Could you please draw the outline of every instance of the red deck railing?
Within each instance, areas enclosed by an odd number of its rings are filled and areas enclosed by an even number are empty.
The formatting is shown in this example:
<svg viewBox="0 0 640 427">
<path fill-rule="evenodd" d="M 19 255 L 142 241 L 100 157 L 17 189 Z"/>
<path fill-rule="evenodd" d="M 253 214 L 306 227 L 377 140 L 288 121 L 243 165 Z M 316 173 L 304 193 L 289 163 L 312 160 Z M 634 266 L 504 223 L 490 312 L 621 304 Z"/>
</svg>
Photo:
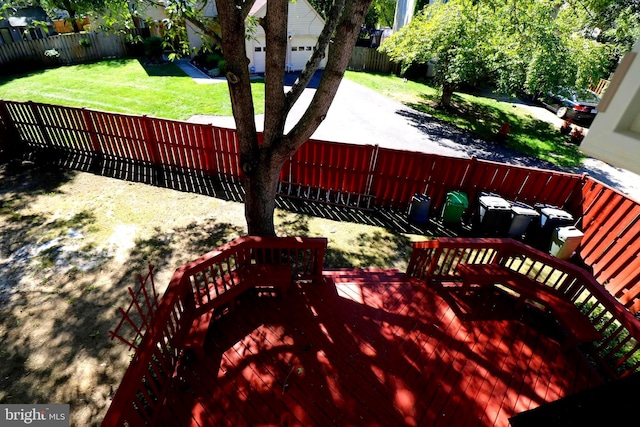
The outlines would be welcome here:
<svg viewBox="0 0 640 427">
<path fill-rule="evenodd" d="M 595 328 L 605 336 L 601 341 L 594 343 L 589 352 L 610 377 L 618 378 L 640 370 L 640 321 L 597 282 L 588 272 L 565 261 L 558 259 L 511 239 L 484 239 L 441 238 L 434 240 L 415 243 L 407 270 L 410 276 L 425 280 L 456 281 L 461 280 L 456 268 L 460 263 L 471 264 L 486 264 L 495 263 L 526 276 L 542 285 L 555 289 L 576 305 L 591 321 Z"/>
<path fill-rule="evenodd" d="M 414 193 L 423 193 L 431 197 L 430 214 L 434 217 L 443 206 L 447 191 L 463 190 L 472 201 L 480 190 L 495 192 L 508 199 L 532 204 L 538 202 L 556 205 L 572 213 L 579 227 L 585 235 L 577 252 L 592 270 L 596 280 L 603 285 L 633 313 L 640 312 L 640 203 L 587 176 L 517 166 L 474 159 L 454 158 L 428 154 L 382 148 L 372 145 L 358 145 L 310 140 L 283 166 L 279 194 L 362 208 L 407 209 Z M 100 157 L 123 159 L 160 167 L 166 166 L 198 172 L 224 180 L 238 181 L 242 178 L 236 131 L 206 125 L 26 102 L 0 101 L 0 143 L 9 151 L 48 149 L 86 153 Z"/>
<path fill-rule="evenodd" d="M 249 236 L 237 239 L 177 269 L 173 276 L 154 317 L 141 342 L 103 421 L 103 426 L 144 425 L 156 425 L 158 409 L 163 403 L 169 384 L 181 356 L 181 347 L 199 306 L 207 306 L 211 294 L 201 290 L 214 286 L 219 294 L 240 284 L 231 280 L 234 271 L 251 264 L 259 264 L 267 262 L 272 265 L 291 265 L 295 280 L 313 280 L 321 276 L 324 256 L 327 240 L 323 238 L 262 238 Z M 215 286 L 223 282 L 224 287 Z"/>
</svg>

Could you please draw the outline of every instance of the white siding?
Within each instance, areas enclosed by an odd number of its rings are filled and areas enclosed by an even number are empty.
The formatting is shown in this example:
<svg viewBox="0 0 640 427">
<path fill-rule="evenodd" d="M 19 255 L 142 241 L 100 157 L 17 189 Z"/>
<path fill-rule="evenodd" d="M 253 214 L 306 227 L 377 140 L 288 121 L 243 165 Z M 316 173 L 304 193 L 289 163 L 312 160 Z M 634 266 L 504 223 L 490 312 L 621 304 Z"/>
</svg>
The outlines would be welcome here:
<svg viewBox="0 0 640 427">
<path fill-rule="evenodd" d="M 288 33 L 289 39 L 287 49 L 287 60 L 288 68 L 297 71 L 301 70 L 312 53 L 318 37 L 324 26 L 324 21 L 320 15 L 310 5 L 307 0 L 298 0 L 294 2 L 289 2 Z M 264 52 L 262 48 L 260 52 L 255 52 L 256 47 L 264 48 L 265 44 L 264 30 L 258 26 L 254 40 L 247 42 L 247 50 L 250 61 L 250 67 L 255 67 L 255 71 L 260 73 L 264 72 Z M 264 17 L 266 14 L 266 4 L 252 14 L 257 17 Z M 321 63 L 321 68 L 325 66 L 326 60 Z"/>
<path fill-rule="evenodd" d="M 187 35 L 192 55 L 196 54 L 199 49 L 202 45 L 201 32 L 193 24 L 187 23 L 186 26 L 187 31 Z M 207 1 L 207 2 L 203 10 L 203 16 L 208 17 L 213 17 L 217 16 L 217 9 L 215 1 Z"/>
<path fill-rule="evenodd" d="M 628 69 L 617 70 L 613 77 L 610 85 L 600 103 L 602 107 L 609 103 L 604 111 L 600 110 L 590 128 L 587 136 L 580 146 L 581 151 L 587 154 L 611 164 L 631 171 L 640 175 L 640 78 L 640 40 L 638 40 L 632 52 L 627 53 L 627 58 L 624 62 Z"/>
</svg>

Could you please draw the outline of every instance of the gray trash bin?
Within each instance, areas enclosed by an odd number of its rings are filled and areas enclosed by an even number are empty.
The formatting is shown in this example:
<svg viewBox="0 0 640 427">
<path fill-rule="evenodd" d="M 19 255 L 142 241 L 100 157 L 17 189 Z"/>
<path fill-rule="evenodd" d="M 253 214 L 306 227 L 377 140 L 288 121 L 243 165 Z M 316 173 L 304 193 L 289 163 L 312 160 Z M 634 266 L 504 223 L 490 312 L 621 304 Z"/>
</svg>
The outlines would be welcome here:
<svg viewBox="0 0 640 427">
<path fill-rule="evenodd" d="M 552 235 L 555 229 L 559 227 L 569 226 L 574 224 L 573 216 L 569 213 L 557 207 L 548 205 L 537 204 L 533 206 L 540 214 L 539 219 L 533 222 L 527 233 L 526 239 L 527 243 L 544 252 L 549 252 Z"/>
<path fill-rule="evenodd" d="M 409 221 L 414 224 L 422 226 L 426 224 L 428 220 L 428 216 L 430 205 L 430 197 L 426 195 L 422 194 L 415 194 L 412 199 L 412 201 L 409 210 Z"/>
<path fill-rule="evenodd" d="M 580 230 L 573 226 L 557 227 L 553 232 L 551 242 L 549 253 L 554 256 L 560 259 L 566 260 L 570 259 L 573 253 L 580 243 L 584 235 Z"/>
<path fill-rule="evenodd" d="M 491 235 L 505 236 L 509 228 L 511 221 L 511 203 L 499 196 L 494 194 L 481 195 L 478 198 L 478 210 L 476 220 L 474 224 L 474 230 L 480 234 Z"/>
<path fill-rule="evenodd" d="M 511 207 L 511 221 L 507 236 L 514 238 L 519 239 L 524 235 L 532 220 L 537 219 L 540 215 L 540 213 L 528 205 L 520 202 L 512 202 Z"/>
</svg>

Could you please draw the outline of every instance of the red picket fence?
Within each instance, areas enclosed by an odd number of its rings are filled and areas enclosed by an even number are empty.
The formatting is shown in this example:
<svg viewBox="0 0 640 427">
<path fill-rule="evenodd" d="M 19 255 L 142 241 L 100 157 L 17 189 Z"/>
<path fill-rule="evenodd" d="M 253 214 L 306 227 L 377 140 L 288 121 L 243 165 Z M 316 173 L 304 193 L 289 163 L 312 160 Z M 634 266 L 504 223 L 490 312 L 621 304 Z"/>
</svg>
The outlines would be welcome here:
<svg viewBox="0 0 640 427">
<path fill-rule="evenodd" d="M 474 159 L 457 158 L 382 148 L 371 145 L 358 145 L 310 140 L 287 161 L 281 171 L 279 192 L 282 196 L 302 198 L 365 209 L 407 209 L 415 192 L 430 196 L 431 215 L 435 216 L 444 204 L 447 191 L 463 190 L 472 201 L 480 190 L 495 192 L 506 198 L 531 204 L 542 203 L 555 205 L 572 212 L 585 236 L 578 251 L 597 279 L 634 313 L 640 311 L 640 244 L 639 203 L 587 176 L 517 166 Z M 77 152 L 193 171 L 228 181 L 238 182 L 242 179 L 236 130 L 183 122 L 32 103 L 0 101 L 0 142 L 5 141 L 6 150 L 16 149 L 16 144 L 27 150 L 50 149 Z"/>
</svg>

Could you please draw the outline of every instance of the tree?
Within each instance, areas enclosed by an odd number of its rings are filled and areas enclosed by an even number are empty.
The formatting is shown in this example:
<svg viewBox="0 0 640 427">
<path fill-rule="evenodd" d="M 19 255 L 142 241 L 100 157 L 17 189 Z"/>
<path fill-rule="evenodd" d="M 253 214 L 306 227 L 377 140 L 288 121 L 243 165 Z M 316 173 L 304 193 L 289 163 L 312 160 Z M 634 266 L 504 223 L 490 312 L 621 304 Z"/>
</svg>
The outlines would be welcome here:
<svg viewBox="0 0 640 427">
<path fill-rule="evenodd" d="M 533 95 L 562 87 L 584 86 L 604 75 L 609 59 L 607 46 L 592 39 L 583 37 L 579 27 L 570 19 L 571 9 L 560 3 L 548 0 L 511 0 L 507 2 L 488 0 L 453 0 L 445 4 L 436 3 L 426 7 L 418 17 L 385 42 L 381 48 L 388 53 L 393 60 L 402 62 L 405 69 L 412 63 L 425 63 L 436 58 L 438 69 L 436 75 L 442 87 L 441 107 L 450 107 L 452 92 L 462 83 L 474 85 L 479 79 L 486 79 L 495 83 L 501 92 L 514 95 L 525 93 Z"/>
<path fill-rule="evenodd" d="M 494 79 L 501 92 L 515 95 L 524 93 L 534 95 L 555 90 L 562 87 L 586 87 L 591 83 L 606 75 L 610 60 L 610 46 L 585 36 L 582 26 L 574 19 L 575 11 L 569 3 L 559 3 L 551 1 L 515 1 L 506 5 L 500 11 L 498 32 L 494 37 L 495 54 L 492 60 L 491 68 L 495 70 Z"/>
<path fill-rule="evenodd" d="M 385 27 L 392 28 L 394 23 L 395 12 L 396 4 L 396 0 L 373 0 L 371 8 L 375 13 L 377 20 L 376 24 Z"/>
<path fill-rule="evenodd" d="M 453 0 L 447 3 L 438 2 L 428 6 L 407 25 L 382 43 L 381 50 L 387 53 L 391 59 L 402 64 L 402 73 L 413 63 L 424 64 L 431 60 L 437 59 L 438 72 L 437 78 L 442 88 L 441 107 L 450 108 L 452 94 L 460 83 L 472 83 L 487 75 L 487 61 L 492 55 L 491 35 L 495 33 L 495 22 L 490 19 L 492 15 L 484 3 L 474 4 L 460 0 Z"/>
<path fill-rule="evenodd" d="M 81 30 L 78 25 L 77 20 L 82 15 L 92 12 L 101 13 L 106 7 L 106 0 L 42 0 L 41 3 L 44 8 L 48 10 L 57 9 L 66 11 L 69 16 L 68 20 L 72 26 L 74 32 L 80 32 Z"/>
<path fill-rule="evenodd" d="M 325 118 L 350 59 L 352 50 L 371 0 L 335 0 L 331 8 L 314 50 L 297 80 L 288 92 L 284 91 L 284 72 L 286 56 L 288 0 L 268 0 L 266 16 L 258 20 L 265 31 L 267 48 L 265 75 L 265 112 L 263 142 L 259 144 L 256 130 L 247 55 L 244 42 L 246 17 L 254 1 L 238 3 L 234 0 L 217 0 L 222 39 L 222 48 L 227 68 L 227 78 L 238 136 L 242 169 L 244 173 L 245 213 L 249 234 L 260 235 L 275 235 L 274 220 L 275 199 L 280 171 L 285 161 L 305 143 Z M 309 106 L 298 122 L 288 133 L 284 132 L 285 121 L 293 105 L 302 93 L 325 55 L 328 46 L 327 63 L 315 94 Z"/>
<path fill-rule="evenodd" d="M 226 74 L 237 131 L 245 195 L 245 214 L 249 235 L 275 235 L 274 217 L 275 201 L 280 171 L 286 160 L 296 152 L 311 136 L 325 118 L 350 59 L 352 51 L 371 0 L 334 0 L 326 13 L 325 25 L 304 68 L 291 88 L 285 92 L 284 82 L 287 42 L 288 0 L 268 0 L 266 16 L 257 18 L 257 24 L 264 28 L 266 40 L 264 130 L 260 144 L 256 128 L 248 59 L 244 39 L 251 36 L 248 29 L 254 21 L 247 18 L 255 0 L 216 0 L 217 19 L 205 19 L 201 12 L 203 5 L 197 8 L 187 0 L 179 0 L 168 4 L 167 10 L 171 19 L 183 19 L 195 26 L 213 43 L 221 47 L 226 66 Z M 326 54 L 327 60 L 323 74 L 312 100 L 306 111 L 292 129 L 285 133 L 285 123 L 289 113 L 317 70 Z"/>
</svg>

